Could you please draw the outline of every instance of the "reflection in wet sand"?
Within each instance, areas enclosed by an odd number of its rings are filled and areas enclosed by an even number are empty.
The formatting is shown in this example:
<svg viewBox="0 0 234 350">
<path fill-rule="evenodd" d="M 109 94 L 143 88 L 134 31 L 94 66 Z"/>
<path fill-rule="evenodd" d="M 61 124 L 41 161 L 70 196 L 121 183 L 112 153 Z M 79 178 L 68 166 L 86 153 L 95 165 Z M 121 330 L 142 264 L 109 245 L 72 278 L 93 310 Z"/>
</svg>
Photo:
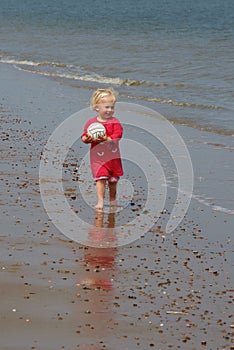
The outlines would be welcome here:
<svg viewBox="0 0 234 350">
<path fill-rule="evenodd" d="M 113 303 L 114 293 L 114 288 L 113 284 L 117 274 L 116 260 L 118 253 L 118 248 L 99 248 L 87 246 L 84 250 L 84 255 L 83 259 L 84 263 L 84 269 L 80 274 L 80 281 L 76 284 L 79 288 L 79 292 L 77 295 L 82 302 L 79 310 L 83 313 L 82 322 L 82 327 L 87 326 L 87 324 L 92 332 L 90 332 L 90 337 L 98 338 L 107 334 L 114 317 Z M 114 231 L 115 227 L 115 213 L 111 211 L 104 222 L 105 214 L 102 212 L 97 212 L 94 225 L 89 232 L 89 241 L 102 243 L 102 240 L 112 239 L 116 239 Z"/>
<path fill-rule="evenodd" d="M 89 266 L 92 273 L 87 276 L 88 278 L 83 280 L 82 283 L 90 287 L 98 287 L 106 289 L 112 289 L 112 270 L 115 269 L 115 258 L 117 254 L 117 248 L 106 248 L 86 247 L 84 255 L 84 260 L 88 267 Z M 93 244 L 101 246 L 103 242 L 107 243 L 117 239 L 114 232 L 115 226 L 115 213 L 111 211 L 108 215 L 107 224 L 106 222 L 107 227 L 104 227 L 104 212 L 97 212 L 94 225 L 89 232 L 89 241 Z"/>
</svg>

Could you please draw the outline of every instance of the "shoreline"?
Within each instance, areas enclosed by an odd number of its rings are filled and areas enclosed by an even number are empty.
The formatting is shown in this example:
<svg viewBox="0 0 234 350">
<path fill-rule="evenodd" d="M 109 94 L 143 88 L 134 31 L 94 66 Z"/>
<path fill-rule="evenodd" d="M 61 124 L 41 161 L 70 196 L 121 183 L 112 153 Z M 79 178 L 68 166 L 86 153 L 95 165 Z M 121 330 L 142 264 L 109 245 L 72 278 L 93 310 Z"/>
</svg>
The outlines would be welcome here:
<svg viewBox="0 0 234 350">
<path fill-rule="evenodd" d="M 215 112 L 224 112 L 229 110 L 224 107 L 217 106 L 188 103 L 158 98 L 147 98 L 146 96 L 136 95 L 130 95 L 125 92 L 118 94 L 122 100 L 131 101 L 136 101 L 137 104 L 143 103 L 147 106 L 150 106 L 153 110 L 157 109 L 161 110 L 162 115 L 167 115 L 168 121 L 176 125 L 195 129 L 199 131 L 204 132 L 233 137 L 234 135 L 234 129 L 232 129 L 225 127 L 203 123 L 202 120 L 197 120 L 196 115 L 198 116 L 201 113 L 205 113 L 212 110 Z M 93 92 L 96 88 L 96 84 L 101 84 L 98 79 L 95 84 L 95 81 L 89 80 L 78 80 L 76 76 L 73 77 L 69 75 L 67 76 L 63 74 L 62 75 L 50 74 L 45 72 L 35 71 L 20 66 L 28 63 L 25 61 L 15 61 L 7 60 L 0 61 L 1 66 L 8 66 L 12 69 L 28 74 L 43 78 L 47 78 L 49 80 L 70 88 Z M 196 108 L 197 112 L 192 112 L 194 116 L 189 118 L 180 115 L 180 110 L 185 109 Z M 40 66 L 40 62 L 28 62 L 30 68 L 31 65 Z M 116 81 L 117 90 L 123 86 Z M 115 79 L 113 79 L 113 83 L 110 78 L 110 85 L 115 83 Z M 52 62 L 52 66 L 58 66 L 60 65 Z M 108 82 L 103 81 L 102 84 L 108 84 Z M 172 108 L 176 106 L 176 110 Z M 41 63 L 42 67 L 45 64 Z"/>
<path fill-rule="evenodd" d="M 66 238 L 51 223 L 43 207 L 38 186 L 38 170 L 41 152 L 49 135 L 59 123 L 78 109 L 88 107 L 89 94 L 81 89 L 77 90 L 42 77 L 4 67 L 1 84 L 2 122 L 4 132 L 2 140 L 2 166 L 1 187 L 3 191 L 1 202 L 3 210 L 1 240 L 1 294 L 4 301 L 1 305 L 1 331 L 0 346 L 2 350 L 27 349 L 52 350 L 63 349 L 116 350 L 122 348 L 134 349 L 153 348 L 185 348 L 191 350 L 206 348 L 218 349 L 233 348 L 231 337 L 233 326 L 230 306 L 233 302 L 233 215 L 216 211 L 193 198 L 185 218 L 176 230 L 165 237 L 163 230 L 169 213 L 164 214 L 151 230 L 140 239 L 126 246 L 116 249 L 100 249 L 83 246 Z M 221 148 L 222 139 L 206 133 L 200 133 L 183 126 L 177 128 L 187 144 L 194 165 L 195 195 L 204 193 L 214 205 L 221 203 L 223 208 L 232 208 L 233 198 L 230 185 L 233 173 L 231 141 L 228 149 Z M 175 192 L 172 187 L 168 192 L 168 208 L 173 205 Z M 92 212 L 91 219 L 96 217 Z"/>
</svg>

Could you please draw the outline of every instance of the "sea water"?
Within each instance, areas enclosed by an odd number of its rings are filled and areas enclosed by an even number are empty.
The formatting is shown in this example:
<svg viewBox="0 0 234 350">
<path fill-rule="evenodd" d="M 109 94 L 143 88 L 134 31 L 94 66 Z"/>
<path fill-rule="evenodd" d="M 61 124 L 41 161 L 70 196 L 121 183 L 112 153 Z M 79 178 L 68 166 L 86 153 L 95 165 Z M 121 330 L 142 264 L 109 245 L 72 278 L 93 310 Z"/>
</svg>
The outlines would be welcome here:
<svg viewBox="0 0 234 350">
<path fill-rule="evenodd" d="M 107 0 L 0 0 L 0 62 L 27 71 L 53 79 L 70 86 L 75 89 L 80 87 L 89 91 L 101 87 L 111 86 L 119 92 L 120 100 L 144 105 L 161 113 L 170 121 L 200 130 L 198 143 L 192 143 L 189 150 L 193 160 L 195 181 L 194 196 L 200 200 L 228 212 L 233 213 L 233 196 L 230 185 L 233 181 L 233 159 L 232 155 L 234 128 L 233 77 L 234 67 L 233 63 L 234 31 L 234 0 L 144 0 Z M 200 151 L 199 143 L 211 145 L 216 155 L 224 151 L 217 159 L 212 155 Z M 207 177 L 208 171 L 216 175 L 213 181 L 211 175 Z M 208 136 L 201 131 L 209 131 Z M 220 160 L 225 159 L 224 165 Z"/>
<path fill-rule="evenodd" d="M 122 99 L 130 100 L 134 103 L 144 104 L 149 103 L 151 107 L 159 110 L 170 120 L 204 130 L 227 135 L 234 135 L 233 71 L 234 23 L 234 0 L 159 0 L 155 1 L 149 0 L 107 0 L 1 0 L 0 9 L 0 62 L 55 79 L 75 87 L 94 89 L 98 87 L 111 86 L 118 90 Z"/>
</svg>

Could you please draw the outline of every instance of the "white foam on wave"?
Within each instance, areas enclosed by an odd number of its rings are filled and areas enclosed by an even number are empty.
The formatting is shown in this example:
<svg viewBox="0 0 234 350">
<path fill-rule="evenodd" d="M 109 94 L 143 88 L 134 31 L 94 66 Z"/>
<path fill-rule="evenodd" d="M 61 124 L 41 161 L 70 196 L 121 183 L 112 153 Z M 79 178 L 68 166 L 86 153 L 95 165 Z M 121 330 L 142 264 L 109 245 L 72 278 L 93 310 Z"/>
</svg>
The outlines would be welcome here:
<svg viewBox="0 0 234 350">
<path fill-rule="evenodd" d="M 211 203 L 214 202 L 214 198 L 209 198 L 206 196 L 192 194 L 192 199 L 194 199 L 198 202 L 208 207 L 215 211 L 224 213 L 230 215 L 234 215 L 234 210 L 232 209 L 226 208 L 222 206 L 213 204 Z M 165 185 L 169 188 L 174 190 L 177 191 L 177 187 L 173 185 L 168 181 L 167 182 Z"/>
<path fill-rule="evenodd" d="M 204 197 L 203 197 L 199 195 L 193 195 L 192 197 L 196 200 L 202 204 L 203 204 L 209 207 L 213 210 L 219 212 L 226 213 L 224 214 L 234 215 L 234 210 L 217 205 L 215 205 L 211 203 L 211 199 Z"/>
<path fill-rule="evenodd" d="M 0 62 L 3 63 L 5 63 L 13 65 L 22 65 L 36 67 L 44 66 L 57 67 L 63 68 L 68 67 L 73 67 L 73 65 L 68 65 L 63 63 L 55 62 L 49 62 L 45 61 L 43 62 L 38 62 L 26 60 L 22 60 L 8 59 L 0 58 Z"/>
</svg>

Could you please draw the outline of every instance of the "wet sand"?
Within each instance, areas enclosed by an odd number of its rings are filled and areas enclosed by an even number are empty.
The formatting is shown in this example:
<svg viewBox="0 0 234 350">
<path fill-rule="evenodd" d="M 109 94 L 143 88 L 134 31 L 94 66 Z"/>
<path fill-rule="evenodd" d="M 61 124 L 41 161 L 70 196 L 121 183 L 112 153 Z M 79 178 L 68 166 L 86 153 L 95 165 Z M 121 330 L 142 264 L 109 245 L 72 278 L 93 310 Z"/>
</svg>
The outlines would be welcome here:
<svg viewBox="0 0 234 350">
<path fill-rule="evenodd" d="M 190 350 L 209 349 L 234 349 L 233 336 L 234 321 L 233 314 L 233 215 L 217 211 L 193 198 L 184 220 L 173 233 L 165 235 L 164 228 L 169 216 L 169 209 L 164 212 L 159 220 L 150 231 L 138 240 L 124 247 L 104 249 L 83 246 L 68 239 L 57 230 L 47 216 L 40 197 L 38 173 L 41 152 L 53 128 L 69 115 L 87 106 L 90 91 L 82 89 L 74 89 L 32 74 L 18 71 L 1 64 L 1 120 L 3 132 L 1 142 L 1 205 L 2 209 L 0 254 L 1 258 L 0 273 L 1 306 L 0 337 L 0 350 L 21 350 L 36 349 L 40 350 L 75 349 L 99 350 L 136 349 L 186 349 Z M 216 162 L 223 162 L 222 149 L 218 148 L 218 159 L 216 148 L 206 148 L 198 143 L 195 149 L 191 150 L 196 168 L 196 158 L 201 151 Z M 90 212 L 90 220 L 97 226 L 114 228 L 116 218 L 105 213 L 103 217 Z M 66 186 L 70 188 L 76 184 L 73 177 L 75 165 L 70 164 L 71 177 Z M 79 201 L 68 194 L 69 201 L 75 209 Z M 215 195 L 216 186 L 215 182 L 207 184 Z M 194 131 L 180 127 L 181 133 L 185 134 Z M 172 207 L 173 192 L 168 200 L 168 208 Z M 203 168 L 203 176 L 209 176 L 209 168 Z M 227 190 L 230 183 L 223 182 L 223 189 Z M 230 175 L 223 175 L 227 180 Z"/>
</svg>

